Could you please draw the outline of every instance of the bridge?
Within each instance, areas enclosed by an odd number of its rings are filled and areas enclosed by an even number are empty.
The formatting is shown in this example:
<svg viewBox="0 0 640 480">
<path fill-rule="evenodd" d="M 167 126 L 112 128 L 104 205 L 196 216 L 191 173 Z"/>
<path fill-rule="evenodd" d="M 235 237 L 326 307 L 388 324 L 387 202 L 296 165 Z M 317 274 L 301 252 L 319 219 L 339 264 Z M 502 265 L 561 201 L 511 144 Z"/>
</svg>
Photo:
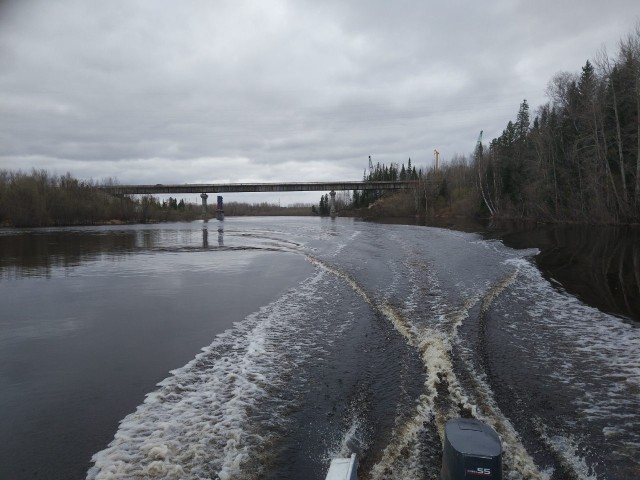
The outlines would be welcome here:
<svg viewBox="0 0 640 480">
<path fill-rule="evenodd" d="M 107 193 L 115 195 L 126 195 L 139 194 L 143 195 L 158 194 L 211 193 L 283 192 L 318 191 L 372 190 L 401 190 L 415 186 L 419 182 L 413 181 L 377 181 L 313 182 L 269 183 L 231 183 L 209 184 L 166 184 L 144 185 L 113 185 L 97 187 Z"/>
<path fill-rule="evenodd" d="M 301 182 L 279 183 L 232 183 L 210 184 L 180 184 L 130 185 L 111 185 L 97 187 L 106 193 L 114 195 L 137 195 L 200 193 L 203 209 L 206 213 L 208 193 L 284 192 L 319 191 L 330 191 L 331 216 L 335 216 L 335 197 L 336 191 L 357 190 L 404 190 L 417 185 L 417 181 L 413 180 L 409 181 L 402 180 L 400 181 L 357 181 L 335 182 Z M 217 218 L 224 218 L 222 207 L 220 200 L 217 209 Z"/>
</svg>

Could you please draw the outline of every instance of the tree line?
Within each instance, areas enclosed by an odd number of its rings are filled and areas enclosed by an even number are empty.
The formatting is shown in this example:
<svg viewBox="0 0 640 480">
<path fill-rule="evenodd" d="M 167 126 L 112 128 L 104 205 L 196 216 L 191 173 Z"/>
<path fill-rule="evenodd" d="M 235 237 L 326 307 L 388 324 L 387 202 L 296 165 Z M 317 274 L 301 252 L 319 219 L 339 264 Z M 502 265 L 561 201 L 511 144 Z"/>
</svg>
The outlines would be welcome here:
<svg viewBox="0 0 640 480">
<path fill-rule="evenodd" d="M 100 191 L 97 183 L 75 179 L 69 173 L 59 176 L 49 174 L 46 170 L 34 170 L 29 173 L 0 170 L 0 226 L 26 227 L 84 225 L 107 223 L 129 223 L 136 222 L 192 220 L 200 217 L 202 211 L 198 206 L 171 198 L 167 201 L 160 202 L 157 198 L 148 195 L 136 198 L 126 196 L 116 197 Z"/>
<path fill-rule="evenodd" d="M 477 173 L 475 180 L 481 199 L 481 210 L 494 216 L 518 216 L 545 220 L 608 223 L 640 222 L 640 44 L 640 23 L 633 32 L 622 39 L 616 56 L 611 57 L 602 49 L 592 62 L 587 60 L 579 73 L 560 72 L 552 78 L 547 89 L 549 101 L 538 108 L 532 122 L 526 100 L 520 106 L 515 121 L 510 121 L 500 136 L 492 140 L 486 149 L 479 141 L 471 166 Z"/>
<path fill-rule="evenodd" d="M 251 204 L 244 202 L 227 202 L 224 206 L 225 216 L 304 216 L 311 215 L 315 206 L 305 203 L 296 203 L 285 206 L 275 203 L 263 202 Z"/>
<path fill-rule="evenodd" d="M 640 217 L 640 23 L 633 32 L 620 41 L 617 54 L 611 58 L 603 49 L 592 61 L 587 61 L 579 73 L 560 72 L 551 79 L 547 88 L 549 101 L 535 110 L 533 117 L 526 99 L 521 103 L 514 120 L 509 121 L 500 135 L 484 144 L 481 132 L 471 158 L 457 156 L 442 166 L 438 175 L 432 170 L 398 169 L 397 165 L 378 165 L 364 180 L 398 180 L 406 178 L 418 180 L 412 192 L 415 214 L 429 214 L 449 208 L 455 213 L 503 218 L 518 218 L 556 222 L 605 223 L 638 223 Z M 365 207 L 378 198 L 381 192 L 354 192 L 353 207 Z"/>
<path fill-rule="evenodd" d="M 424 175 L 421 169 L 418 171 L 409 157 L 406 168 L 404 163 L 400 164 L 392 162 L 390 165 L 376 163 L 375 167 L 369 170 L 369 172 L 365 171 L 363 175 L 363 181 L 392 181 L 417 180 Z M 375 201 L 381 196 L 382 192 L 374 190 L 353 191 L 352 204 L 354 208 L 365 208 Z"/>
<path fill-rule="evenodd" d="M 61 176 L 53 175 L 44 170 L 33 170 L 29 173 L 0 170 L 0 226 L 19 227 L 66 226 L 114 223 L 124 223 L 174 221 L 189 221 L 202 218 L 203 214 L 201 205 L 171 197 L 161 200 L 151 195 L 135 196 L 112 196 L 101 191 L 97 182 L 76 180 L 68 173 Z M 252 215 L 311 215 L 311 204 L 297 204 L 286 207 L 265 202 L 254 204 L 238 202 L 230 202 L 225 205 L 225 214 L 229 216 Z M 209 217 L 214 215 L 214 208 L 210 207 Z M 108 180 L 104 185 L 112 185 L 114 181 Z"/>
<path fill-rule="evenodd" d="M 79 181 L 68 174 L 61 176 L 53 176 L 43 170 L 34 170 L 30 174 L 4 170 L 0 170 L 0 225 L 20 227 L 91 224 L 112 220 L 125 222 L 137 220 L 140 216 L 135 203 L 127 198 L 116 198 L 105 194 L 96 189 L 93 183 Z"/>
</svg>

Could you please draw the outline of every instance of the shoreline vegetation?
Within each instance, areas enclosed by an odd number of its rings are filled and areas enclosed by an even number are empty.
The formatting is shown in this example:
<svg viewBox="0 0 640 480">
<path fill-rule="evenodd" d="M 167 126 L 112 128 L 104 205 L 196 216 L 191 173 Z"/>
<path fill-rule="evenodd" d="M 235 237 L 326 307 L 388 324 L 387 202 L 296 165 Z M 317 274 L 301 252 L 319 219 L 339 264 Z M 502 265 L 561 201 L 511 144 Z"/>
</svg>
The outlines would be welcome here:
<svg viewBox="0 0 640 480">
<path fill-rule="evenodd" d="M 501 135 L 484 144 L 481 130 L 472 156 L 455 156 L 436 172 L 432 169 L 418 169 L 410 164 L 378 164 L 364 173 L 363 181 L 413 180 L 417 183 L 409 191 L 393 193 L 378 191 L 339 192 L 335 202 L 340 215 L 368 218 L 399 217 L 441 218 L 459 217 L 555 223 L 624 225 L 640 223 L 640 25 L 639 21 L 634 30 L 620 40 L 618 54 L 612 58 L 603 49 L 577 73 L 560 72 L 551 79 L 547 88 L 549 102 L 537 108 L 532 119 L 526 99 L 520 104 L 515 120 L 508 122 Z M 57 176 L 35 169 L 28 173 L 0 170 L 0 227 L 27 227 L 194 220 L 202 217 L 202 206 L 171 198 L 161 201 L 152 196 L 114 197 L 99 191 L 97 183 L 77 180 L 69 174 Z M 318 205 L 299 204 L 286 207 L 268 203 L 252 204 L 230 202 L 225 205 L 225 215 L 329 215 L 328 195 L 324 194 Z"/>
<path fill-rule="evenodd" d="M 579 73 L 561 72 L 553 76 L 547 87 L 548 103 L 538 107 L 532 117 L 526 98 L 520 105 L 514 120 L 508 122 L 501 135 L 484 144 L 481 130 L 472 157 L 456 156 L 442 166 L 438 173 L 432 170 L 414 175 L 412 167 L 377 165 L 367 178 L 371 180 L 415 179 L 419 183 L 413 194 L 404 194 L 381 197 L 364 216 L 409 216 L 410 212 L 429 218 L 456 216 L 549 223 L 623 225 L 640 223 L 640 21 L 634 30 L 620 40 L 617 54 L 611 57 L 602 49 L 592 61 L 587 60 Z M 362 207 L 370 208 L 369 198 L 365 198 Z"/>
<path fill-rule="evenodd" d="M 135 196 L 114 196 L 104 193 L 98 188 L 100 184 L 93 182 L 84 182 L 74 178 L 68 173 L 62 176 L 51 175 L 47 171 L 34 169 L 29 173 L 0 170 L 0 227 L 39 227 L 168 222 L 177 221 L 191 221 L 203 218 L 202 206 L 171 197 L 163 201 L 151 195 Z M 259 216 L 264 215 L 295 216 L 312 215 L 312 205 L 296 204 L 285 207 L 265 202 L 254 204 L 239 202 L 227 202 L 225 206 L 225 216 Z M 207 218 L 215 218 L 215 207 L 208 206 Z M 114 184 L 110 180 L 103 184 Z"/>
</svg>

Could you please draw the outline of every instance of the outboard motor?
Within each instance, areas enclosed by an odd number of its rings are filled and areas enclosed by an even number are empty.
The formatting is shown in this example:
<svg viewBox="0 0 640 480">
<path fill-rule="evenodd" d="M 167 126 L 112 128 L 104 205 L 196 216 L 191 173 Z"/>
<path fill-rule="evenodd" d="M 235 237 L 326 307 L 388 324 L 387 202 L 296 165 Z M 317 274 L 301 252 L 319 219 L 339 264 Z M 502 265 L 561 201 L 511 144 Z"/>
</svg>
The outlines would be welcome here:
<svg viewBox="0 0 640 480">
<path fill-rule="evenodd" d="M 446 423 L 442 462 L 441 479 L 446 480 L 481 479 L 502 480 L 502 447 L 500 439 L 494 429 L 479 420 L 458 418 L 450 420 Z"/>
</svg>

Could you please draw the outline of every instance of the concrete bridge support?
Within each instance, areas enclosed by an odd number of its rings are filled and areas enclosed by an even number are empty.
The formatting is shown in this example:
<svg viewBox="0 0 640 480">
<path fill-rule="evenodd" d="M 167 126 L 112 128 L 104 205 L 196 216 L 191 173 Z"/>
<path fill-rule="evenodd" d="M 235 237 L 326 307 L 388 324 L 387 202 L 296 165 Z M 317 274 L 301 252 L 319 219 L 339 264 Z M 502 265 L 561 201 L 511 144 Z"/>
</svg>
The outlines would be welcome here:
<svg viewBox="0 0 640 480">
<path fill-rule="evenodd" d="M 208 195 L 205 193 L 201 193 L 202 205 L 202 211 L 203 215 L 206 215 L 207 211 L 207 201 Z"/>
<path fill-rule="evenodd" d="M 336 207 L 335 200 L 336 192 L 332 190 L 330 193 L 330 213 L 331 217 L 335 217 L 337 212 L 336 211 Z"/>
<path fill-rule="evenodd" d="M 216 216 L 217 220 L 224 220 L 224 218 L 223 197 L 219 195 L 218 194 L 217 199 Z"/>
</svg>

